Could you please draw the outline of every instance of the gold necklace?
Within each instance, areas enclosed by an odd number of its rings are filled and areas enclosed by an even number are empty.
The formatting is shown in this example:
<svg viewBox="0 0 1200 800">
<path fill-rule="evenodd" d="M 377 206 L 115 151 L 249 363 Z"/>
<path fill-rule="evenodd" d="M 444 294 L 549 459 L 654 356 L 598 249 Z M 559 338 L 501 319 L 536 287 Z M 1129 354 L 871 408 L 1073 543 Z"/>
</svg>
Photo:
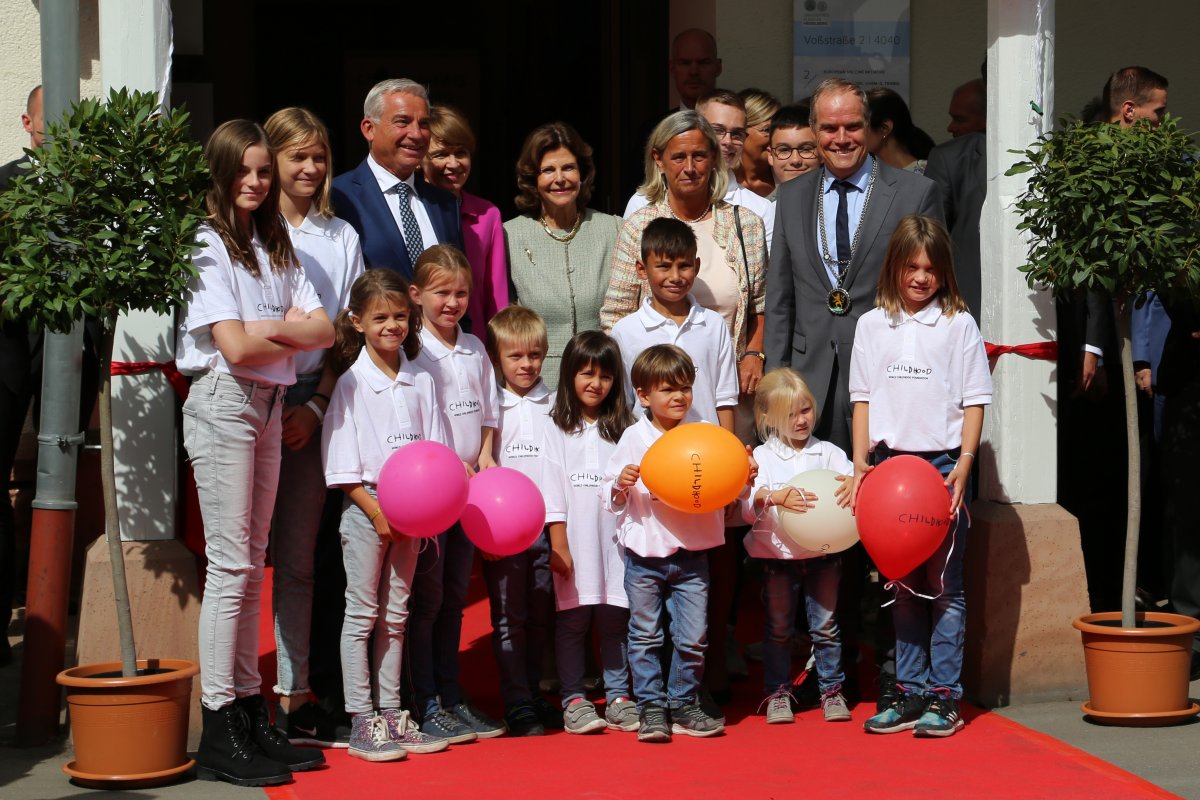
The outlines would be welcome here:
<svg viewBox="0 0 1200 800">
<path fill-rule="evenodd" d="M 561 243 L 566 243 L 571 241 L 576 235 L 580 229 L 583 215 L 577 213 L 575 221 L 571 229 L 564 235 L 560 235 L 556 234 L 544 216 L 541 221 L 545 232 L 554 240 Z"/>
</svg>

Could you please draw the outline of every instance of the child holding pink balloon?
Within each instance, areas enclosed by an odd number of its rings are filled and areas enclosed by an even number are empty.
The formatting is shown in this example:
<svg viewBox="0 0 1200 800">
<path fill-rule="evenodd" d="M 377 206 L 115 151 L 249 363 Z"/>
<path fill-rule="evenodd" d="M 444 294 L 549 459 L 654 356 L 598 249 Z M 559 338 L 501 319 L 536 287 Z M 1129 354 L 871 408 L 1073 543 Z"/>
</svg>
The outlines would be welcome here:
<svg viewBox="0 0 1200 800">
<path fill-rule="evenodd" d="M 903 218 L 892 235 L 878 283 L 876 307 L 860 317 L 856 331 L 848 381 L 853 411 L 854 505 L 874 465 L 896 455 L 911 454 L 929 461 L 945 478 L 952 521 L 938 549 L 909 574 L 900 578 L 893 614 L 896 633 L 897 696 L 863 725 L 868 732 L 887 734 L 908 730 L 921 737 L 952 737 L 964 724 L 959 711 L 965 614 L 962 574 L 971 465 L 979 446 L 985 406 L 992 402 L 992 384 L 982 337 L 958 289 L 949 237 L 939 220 L 915 215 Z"/>
<path fill-rule="evenodd" d="M 362 274 L 351 287 L 348 309 L 339 313 L 336 323 L 337 340 L 330 356 L 333 370 L 339 374 L 323 427 L 322 446 L 327 486 L 340 489 L 347 495 L 339 529 L 347 579 L 345 615 L 340 642 L 346 711 L 353 716 L 348 755 L 373 762 L 401 760 L 411 753 L 432 753 L 447 748 L 449 741 L 421 733 L 406 711 L 401 711 L 400 682 L 404 633 L 419 542 L 394 530 L 379 504 L 376 488 L 384 463 L 394 451 L 411 442 L 447 440 L 431 375 L 413 362 L 420 349 L 418 309 L 409 296 L 407 283 L 396 271 L 377 269 Z"/>
<path fill-rule="evenodd" d="M 501 557 L 483 552 L 483 575 L 488 588 L 492 626 L 492 645 L 498 667 L 507 729 L 513 736 L 534 736 L 563 727 L 563 714 L 544 699 L 539 690 L 545 646 L 554 616 L 548 533 L 544 529 L 529 547 L 518 553 Z M 498 312 L 488 323 L 489 349 L 500 384 L 499 413 L 494 456 L 497 466 L 518 470 L 541 488 L 546 501 L 545 525 L 566 522 L 560 481 L 562 466 L 550 459 L 546 440 L 553 426 L 549 416 L 555 396 L 541 379 L 541 368 L 549 345 L 546 324 L 534 310 L 521 306 L 510 306 Z"/>
<path fill-rule="evenodd" d="M 834 497 L 822 497 L 788 484 L 791 478 L 813 470 L 834 470 L 840 477 L 853 475 L 853 465 L 841 448 L 813 437 L 818 411 L 815 397 L 798 373 L 786 367 L 770 371 L 759 384 L 754 399 L 754 415 L 757 431 L 764 443 L 756 448 L 753 455 L 759 466 L 752 502 L 747 508 L 746 521 L 754 525 L 744 540 L 748 555 L 763 560 L 766 615 L 763 654 L 766 719 L 768 724 L 794 723 L 794 710 L 791 680 L 791 651 L 798 607 L 803 604 L 811 639 L 824 719 L 829 722 L 850 720 L 851 716 L 841 689 L 845 678 L 841 664 L 841 640 L 835 615 L 841 571 L 840 554 L 805 549 L 781 531 L 780 509 L 802 514 L 822 503 L 848 505 L 852 481 L 841 481 Z"/>
<path fill-rule="evenodd" d="M 498 417 L 496 377 L 481 339 L 462 330 L 459 323 L 468 310 L 472 284 L 472 267 L 463 253 L 451 245 L 435 245 L 426 249 L 416 261 L 410 295 L 422 311 L 421 350 L 416 362 L 433 376 L 439 404 L 447 424 L 448 443 L 461 459 L 468 474 L 494 465 L 492 443 Z M 415 712 L 421 716 L 421 730 L 455 744 L 504 735 L 505 727 L 466 702 L 459 680 L 459 650 L 463 613 L 476 549 L 457 523 L 420 551 L 414 580 L 408 631 L 410 645 L 407 665 Z"/>
<path fill-rule="evenodd" d="M 566 732 L 581 734 L 606 729 L 635 731 L 639 724 L 636 704 L 630 700 L 630 682 L 627 657 L 628 601 L 624 589 L 624 551 L 616 542 L 616 517 L 604 509 L 601 494 L 603 471 L 622 433 L 634 422 L 626 400 L 621 352 L 615 340 L 599 331 L 583 331 L 573 337 L 564 350 L 548 439 L 549 448 L 558 463 L 569 466 L 561 475 L 567 486 L 567 523 L 550 525 L 550 567 L 553 572 L 556 607 L 556 654 Z M 584 694 L 584 656 L 591 644 L 590 628 L 593 624 L 598 632 L 606 701 L 603 719 Z"/>
</svg>

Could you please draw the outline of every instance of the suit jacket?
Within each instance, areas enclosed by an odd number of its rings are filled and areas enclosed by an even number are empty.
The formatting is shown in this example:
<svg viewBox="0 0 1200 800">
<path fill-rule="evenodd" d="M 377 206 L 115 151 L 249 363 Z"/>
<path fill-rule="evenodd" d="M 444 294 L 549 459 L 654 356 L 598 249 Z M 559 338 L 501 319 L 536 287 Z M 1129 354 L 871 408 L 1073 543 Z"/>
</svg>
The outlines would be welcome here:
<svg viewBox="0 0 1200 800">
<path fill-rule="evenodd" d="M 413 269 L 400 231 L 388 205 L 392 198 L 384 196 L 366 158 L 353 171 L 336 176 L 333 183 L 333 201 L 336 215 L 349 222 L 359 235 L 365 264 L 369 268 L 389 268 L 399 272 L 408 280 L 412 279 Z M 426 183 L 418 170 L 415 181 L 416 194 L 427 211 L 439 244 L 450 244 L 463 249 L 460 214 L 456 198 L 451 194 Z"/>
<path fill-rule="evenodd" d="M 833 288 L 819 251 L 817 227 L 817 196 L 824 170 L 813 170 L 780 186 L 777 191 L 777 211 L 772 248 L 768 265 L 764 348 L 768 367 L 790 366 L 800 372 L 820 403 L 826 399 L 839 352 L 838 382 L 847 398 L 849 363 L 858 318 L 874 306 L 877 282 L 891 234 L 904 215 L 920 214 L 942 219 L 942 205 L 937 186 L 927 178 L 880 163 L 872 196 L 863 219 L 859 243 L 843 284 L 851 296 L 851 309 L 845 316 L 834 316 L 827 308 L 827 293 Z"/>
<path fill-rule="evenodd" d="M 930 154 L 924 175 L 939 185 L 946 223 L 950 233 L 954 251 L 956 274 L 961 292 L 977 322 L 980 318 L 981 288 L 981 266 L 979 224 L 987 187 L 985 146 L 986 138 L 984 133 L 972 133 L 951 140 L 934 148 Z"/>
</svg>

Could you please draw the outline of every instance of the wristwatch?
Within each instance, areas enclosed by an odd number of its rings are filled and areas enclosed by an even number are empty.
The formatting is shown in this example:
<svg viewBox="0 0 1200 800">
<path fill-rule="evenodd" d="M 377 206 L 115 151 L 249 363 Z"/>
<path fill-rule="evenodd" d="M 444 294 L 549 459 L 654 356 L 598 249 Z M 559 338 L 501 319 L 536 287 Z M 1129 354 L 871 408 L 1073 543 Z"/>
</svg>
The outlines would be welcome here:
<svg viewBox="0 0 1200 800">
<path fill-rule="evenodd" d="M 766 358 L 764 353 L 760 351 L 750 350 L 746 350 L 743 354 L 743 358 L 750 356 L 754 356 L 759 358 L 765 363 Z"/>
</svg>

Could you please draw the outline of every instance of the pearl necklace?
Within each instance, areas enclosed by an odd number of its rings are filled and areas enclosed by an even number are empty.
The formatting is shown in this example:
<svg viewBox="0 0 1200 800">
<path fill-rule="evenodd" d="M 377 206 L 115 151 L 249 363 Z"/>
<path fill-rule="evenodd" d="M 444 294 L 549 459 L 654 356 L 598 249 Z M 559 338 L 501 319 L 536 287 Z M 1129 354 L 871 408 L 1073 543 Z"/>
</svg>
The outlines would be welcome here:
<svg viewBox="0 0 1200 800">
<path fill-rule="evenodd" d="M 688 224 L 694 224 L 699 222 L 707 217 L 713 208 L 712 203 L 697 217 L 689 219 L 678 215 L 671 206 L 669 199 L 666 204 L 668 212 L 671 217 Z"/>
<path fill-rule="evenodd" d="M 560 235 L 556 234 L 544 216 L 542 219 L 542 224 L 545 231 L 551 238 L 560 243 L 566 243 L 571 241 L 576 235 L 580 229 L 583 216 L 582 214 L 577 214 L 575 221 L 571 229 L 564 235 Z"/>
</svg>

